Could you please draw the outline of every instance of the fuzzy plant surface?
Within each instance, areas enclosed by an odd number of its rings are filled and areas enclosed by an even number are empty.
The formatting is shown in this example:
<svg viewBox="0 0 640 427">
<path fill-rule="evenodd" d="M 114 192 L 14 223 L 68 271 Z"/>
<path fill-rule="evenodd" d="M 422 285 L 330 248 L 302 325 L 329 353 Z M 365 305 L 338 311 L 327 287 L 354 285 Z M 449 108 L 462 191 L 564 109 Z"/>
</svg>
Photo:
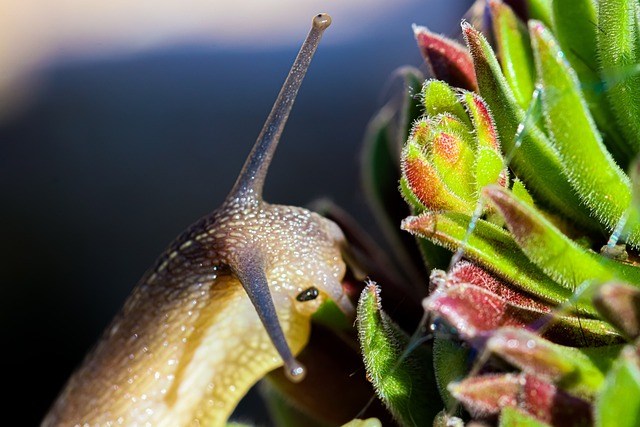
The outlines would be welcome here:
<svg viewBox="0 0 640 427">
<path fill-rule="evenodd" d="M 383 109 L 371 124 L 364 166 L 369 195 L 380 212 L 379 218 L 399 253 L 413 250 L 394 226 L 414 236 L 423 262 L 431 276 L 422 305 L 426 314 L 416 333 L 398 326 L 385 301 L 385 283 L 367 285 L 359 300 L 357 326 L 368 378 L 399 426 L 449 425 L 552 426 L 640 426 L 640 269 L 637 261 L 640 242 L 640 2 L 616 0 L 489 0 L 483 5 L 484 18 L 461 22 L 463 43 L 432 33 L 426 27 L 414 26 L 417 43 L 431 69 L 431 78 L 421 82 L 418 71 L 404 71 L 406 91 L 404 103 Z M 407 216 L 391 203 L 391 180 L 398 169 L 400 193 L 411 211 Z"/>
<path fill-rule="evenodd" d="M 408 66 L 397 71 L 405 90 L 381 109 L 368 128 L 362 159 L 363 186 L 390 248 L 381 251 L 345 212 L 326 202 L 315 208 L 341 226 L 350 244 L 351 269 L 342 285 L 353 300 L 358 300 L 355 326 L 329 300 L 314 317 L 311 339 L 298 358 L 308 367 L 309 375 L 301 384 L 291 384 L 278 369 L 267 376 L 260 386 L 276 426 L 443 426 L 640 426 L 640 2 L 633 0 L 485 0 L 461 25 L 461 40 L 453 40 L 416 25 L 413 32 L 431 76 Z"/>
</svg>

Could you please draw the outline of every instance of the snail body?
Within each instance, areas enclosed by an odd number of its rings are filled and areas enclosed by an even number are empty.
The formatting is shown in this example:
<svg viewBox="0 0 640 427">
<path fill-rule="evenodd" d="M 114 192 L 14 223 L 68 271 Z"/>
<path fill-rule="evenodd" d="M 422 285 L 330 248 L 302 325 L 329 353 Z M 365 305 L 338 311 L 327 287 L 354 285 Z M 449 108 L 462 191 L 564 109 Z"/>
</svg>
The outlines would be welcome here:
<svg viewBox="0 0 640 427">
<path fill-rule="evenodd" d="M 43 422 L 42 427 L 75 426 L 222 426 L 238 402 L 251 386 L 268 372 L 284 364 L 287 374 L 292 381 L 302 381 L 306 369 L 293 357 L 306 345 L 310 330 L 310 317 L 328 296 L 346 312 L 353 310 L 340 284 L 346 269 L 341 254 L 345 244 L 342 232 L 333 222 L 303 208 L 272 204 L 262 201 L 262 189 L 267 170 L 297 92 L 322 33 L 331 21 L 328 15 L 320 14 L 314 18 L 312 27 L 257 141 L 228 197 L 220 207 L 191 226 L 175 240 L 141 280 L 100 340 L 68 382 Z"/>
</svg>

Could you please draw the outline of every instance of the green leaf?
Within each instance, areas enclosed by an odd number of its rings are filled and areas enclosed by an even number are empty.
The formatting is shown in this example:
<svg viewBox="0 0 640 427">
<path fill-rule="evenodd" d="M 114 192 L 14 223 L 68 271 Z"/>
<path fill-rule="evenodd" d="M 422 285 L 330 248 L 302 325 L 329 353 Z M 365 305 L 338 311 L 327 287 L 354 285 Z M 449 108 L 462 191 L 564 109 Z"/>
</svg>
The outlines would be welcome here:
<svg viewBox="0 0 640 427">
<path fill-rule="evenodd" d="M 404 112 L 398 110 L 394 103 L 386 104 L 368 124 L 361 160 L 361 180 L 365 195 L 377 222 L 391 248 L 390 253 L 404 272 L 414 277 L 419 276 L 414 265 L 420 265 L 422 261 L 414 249 L 413 239 L 400 232 L 397 225 L 409 212 L 402 197 L 398 192 L 398 181 L 401 174 L 399 165 L 402 146 L 408 137 L 402 132 L 407 132 L 417 118 L 418 113 L 413 106 L 418 102 L 412 102 L 414 94 L 418 93 L 422 85 L 422 76 L 405 69 L 403 76 L 405 89 L 404 99 L 411 100 L 406 102 Z M 405 192 L 405 197 L 409 197 L 411 193 Z M 419 203 L 416 198 L 412 204 Z"/>
<path fill-rule="evenodd" d="M 402 157 L 402 171 L 411 192 L 420 202 L 421 205 L 432 210 L 451 210 L 465 212 L 473 212 L 473 203 L 460 197 L 451 190 L 439 172 L 432 164 L 421 144 L 414 140 L 410 139 L 403 150 Z M 407 201 L 411 202 L 413 198 L 409 197 Z M 421 130 L 417 130 L 416 133 L 421 132 Z M 429 132 L 426 128 L 424 132 Z"/>
<path fill-rule="evenodd" d="M 626 347 L 613 368 L 608 374 L 604 384 L 596 400 L 595 411 L 596 425 L 600 427 L 634 427 L 640 425 L 640 370 L 638 357 L 633 347 Z"/>
<path fill-rule="evenodd" d="M 495 185 L 485 187 L 482 194 L 490 204 L 496 208 L 499 214 L 503 217 L 508 228 L 520 247 L 530 260 L 552 278 L 569 289 L 574 290 L 583 283 L 605 282 L 617 278 L 639 286 L 640 282 L 640 269 L 604 257 L 600 255 L 586 250 L 563 234 L 534 208 L 519 200 L 507 190 Z"/>
<path fill-rule="evenodd" d="M 423 258 L 423 262 L 428 269 L 445 269 L 449 266 L 452 254 L 452 251 L 430 240 L 421 238 L 416 239 L 412 236 L 408 235 L 418 244 L 419 251 Z"/>
<path fill-rule="evenodd" d="M 484 36 L 467 23 L 463 23 L 462 28 L 473 58 L 480 93 L 491 108 L 505 156 L 509 156 L 513 152 L 511 165 L 518 177 L 524 181 L 537 200 L 546 202 L 579 224 L 592 229 L 596 226 L 569 183 L 558 155 L 542 132 L 533 124 L 536 121 L 526 115 L 524 110 L 519 106 L 501 70 L 493 51 Z M 527 130 L 522 133 L 522 143 L 514 152 L 516 131 L 522 122 Z"/>
<path fill-rule="evenodd" d="M 514 196 L 531 206 L 534 206 L 534 202 L 531 196 L 526 189 L 523 183 L 519 179 L 515 179 L 513 183 L 511 190 Z"/>
<path fill-rule="evenodd" d="M 529 11 L 529 18 L 541 21 L 546 25 L 549 26 L 551 25 L 552 8 L 552 4 L 553 0 L 527 0 Z"/>
<path fill-rule="evenodd" d="M 552 11 L 553 31 L 565 56 L 577 74 L 585 100 L 607 146 L 619 164 L 624 166 L 635 153 L 632 144 L 628 144 L 622 133 L 620 132 L 605 92 L 602 88 L 597 47 L 598 17 L 596 4 L 594 0 L 564 0 L 552 2 Z"/>
<path fill-rule="evenodd" d="M 598 49 L 602 75 L 607 85 L 607 94 L 620 130 L 636 153 L 640 150 L 640 102 L 640 76 L 637 64 L 640 64 L 640 40 L 638 16 L 639 6 L 637 2 L 624 0 L 599 1 L 598 20 Z"/>
<path fill-rule="evenodd" d="M 408 336 L 395 325 L 381 309 L 379 291 L 375 284 L 371 283 L 362 292 L 358 305 L 356 322 L 363 356 L 368 377 L 373 384 L 379 397 L 397 421 L 404 426 L 430 426 L 437 413 L 443 408 L 436 386 L 431 352 L 424 347 L 411 342 Z"/>
<path fill-rule="evenodd" d="M 510 406 L 508 406 L 502 409 L 499 420 L 499 427 L 550 427 L 549 425 L 536 419 L 530 415 L 526 414 L 515 408 Z"/>
<path fill-rule="evenodd" d="M 433 350 L 433 358 L 437 385 L 446 407 L 450 410 L 456 407 L 457 400 L 452 396 L 447 387 L 451 382 L 462 380 L 468 373 L 469 369 L 469 360 L 471 352 L 469 347 L 464 346 L 460 343 L 453 340 L 448 337 L 440 337 L 436 336 L 434 341 Z"/>
<path fill-rule="evenodd" d="M 594 397 L 604 380 L 604 375 L 592 359 L 598 355 L 591 354 L 589 357 L 577 348 L 555 344 L 528 330 L 505 327 L 498 330 L 490 337 L 486 344 L 487 348 L 520 369 L 525 373 L 548 379 L 559 387 L 565 390 L 582 397 Z M 615 352 L 607 351 L 604 357 L 615 357 Z"/>
<path fill-rule="evenodd" d="M 527 109 L 531 99 L 535 84 L 535 70 L 529 36 L 526 26 L 515 14 L 511 8 L 502 2 L 494 1 L 489 2 L 494 32 L 503 73 L 512 90 L 515 98 L 522 109 Z"/>
<path fill-rule="evenodd" d="M 334 331 L 339 332 L 352 330 L 352 323 L 337 304 L 332 299 L 328 299 L 322 303 L 316 312 L 312 316 L 313 321 L 326 326 Z"/>
<path fill-rule="evenodd" d="M 580 78 L 580 81 L 584 82 L 594 90 L 598 86 L 599 80 L 597 73 L 598 67 L 597 37 L 598 25 L 597 7 L 595 0 L 554 0 L 552 4 L 552 29 L 565 55 Z"/>
<path fill-rule="evenodd" d="M 476 191 L 477 195 L 484 186 L 498 182 L 504 165 L 502 157 L 495 151 L 485 147 L 481 147 L 476 155 L 475 175 Z"/>
<path fill-rule="evenodd" d="M 443 81 L 430 79 L 425 82 L 422 91 L 422 102 L 424 106 L 426 116 L 433 117 L 445 113 L 449 114 L 455 117 L 465 124 L 470 129 L 472 125 L 466 112 L 460 101 L 459 97 L 453 89 L 453 88 Z"/>
<path fill-rule="evenodd" d="M 473 166 L 475 162 L 474 143 L 469 130 L 457 119 L 447 115 L 440 115 L 429 120 L 430 128 L 426 138 L 420 138 L 419 143 L 429 152 L 431 163 L 435 168 L 448 189 L 454 194 L 471 205 L 475 200 L 476 193 L 474 183 Z M 421 133 L 416 132 L 416 138 Z"/>
<path fill-rule="evenodd" d="M 465 256 L 481 265 L 501 278 L 513 284 L 516 288 L 520 289 L 554 305 L 563 304 L 573 296 L 573 290 L 558 284 L 550 278 L 525 255 L 511 235 L 501 228 L 480 219 L 465 245 L 464 250 Z M 406 230 L 421 237 L 434 241 L 450 250 L 454 251 L 463 244 L 471 218 L 469 215 L 444 212 L 440 213 L 425 213 L 417 217 L 409 217 L 403 221 L 401 227 Z M 589 301 L 579 300 L 576 306 L 576 310 L 587 315 L 597 315 L 597 311 L 593 307 Z"/>
<path fill-rule="evenodd" d="M 382 427 L 381 423 L 378 419 L 374 418 L 368 418 L 370 419 L 363 420 L 359 419 L 355 419 L 343 425 L 342 427 Z"/>
<path fill-rule="evenodd" d="M 400 192 L 402 196 L 413 212 L 421 212 L 427 209 L 424 205 L 413 192 L 406 176 L 402 176 L 400 180 Z"/>
<path fill-rule="evenodd" d="M 626 223 L 621 231 L 624 236 L 627 230 L 632 230 L 640 227 L 640 156 L 637 156 L 630 164 L 628 173 L 631 181 L 632 202 L 627 213 Z"/>
<path fill-rule="evenodd" d="M 534 51 L 539 80 L 542 86 L 542 104 L 548 129 L 551 134 L 553 145 L 559 153 L 563 167 L 573 187 L 582 200 L 599 220 L 612 231 L 631 202 L 630 182 L 627 176 L 617 165 L 602 143 L 599 132 L 592 119 L 581 93 L 577 77 L 559 49 L 558 44 L 551 34 L 540 22 L 530 21 L 530 30 Z M 631 242 L 640 242 L 640 229 L 628 237 Z"/>
</svg>

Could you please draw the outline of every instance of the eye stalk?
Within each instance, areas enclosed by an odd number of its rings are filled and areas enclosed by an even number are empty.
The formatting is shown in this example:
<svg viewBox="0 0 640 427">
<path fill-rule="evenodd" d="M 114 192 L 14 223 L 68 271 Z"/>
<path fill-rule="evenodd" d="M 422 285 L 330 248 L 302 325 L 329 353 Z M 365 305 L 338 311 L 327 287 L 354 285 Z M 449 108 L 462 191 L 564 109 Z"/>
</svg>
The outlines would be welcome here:
<svg viewBox="0 0 640 427">
<path fill-rule="evenodd" d="M 316 28 L 322 31 L 323 31 L 330 26 L 332 21 L 330 16 L 329 15 L 324 13 L 319 13 L 321 14 L 316 15 L 313 20 L 313 28 Z"/>
<path fill-rule="evenodd" d="M 332 23 L 328 14 L 317 14 L 313 19 L 311 28 L 295 60 L 279 94 L 250 154 L 234 186 L 223 205 L 226 214 L 241 216 L 251 211 L 254 217 L 278 216 L 276 206 L 263 203 L 262 192 L 267 171 L 302 82 L 318 44 L 325 30 Z M 287 376 L 291 381 L 298 382 L 304 378 L 306 371 L 303 365 L 298 362 L 293 355 L 279 321 L 265 272 L 265 268 L 270 255 L 260 244 L 237 246 L 236 237 L 228 239 L 226 250 L 230 255 L 229 264 L 243 286 L 256 310 L 274 346 L 284 362 Z M 265 225 L 259 229 L 267 233 L 269 226 Z M 235 233 L 240 236 L 242 232 L 236 228 Z"/>
<path fill-rule="evenodd" d="M 324 32 L 331 23 L 331 17 L 327 14 L 322 13 L 314 16 L 311 29 L 302 45 L 279 94 L 250 154 L 246 161 L 240 174 L 227 200 L 241 197 L 251 196 L 261 200 L 264 182 L 269 166 L 300 87 L 319 42 Z"/>
</svg>

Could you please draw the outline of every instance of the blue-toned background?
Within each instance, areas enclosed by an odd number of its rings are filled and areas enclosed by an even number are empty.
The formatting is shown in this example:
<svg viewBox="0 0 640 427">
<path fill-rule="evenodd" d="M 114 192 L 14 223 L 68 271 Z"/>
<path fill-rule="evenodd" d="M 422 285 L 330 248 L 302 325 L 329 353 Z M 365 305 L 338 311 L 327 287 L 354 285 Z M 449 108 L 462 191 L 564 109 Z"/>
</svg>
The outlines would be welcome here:
<svg viewBox="0 0 640 427">
<path fill-rule="evenodd" d="M 22 108 L 4 115 L 0 121 L 0 256 L 2 351 L 4 375 L 17 375 L 17 382 L 4 380 L 11 402 L 29 408 L 10 425 L 36 425 L 74 367 L 120 307 L 133 286 L 169 242 L 187 226 L 219 205 L 234 181 L 308 29 L 308 21 L 298 24 L 295 39 L 270 46 L 260 34 L 260 45 L 207 42 L 174 43 L 137 52 L 86 57 L 66 53 L 41 67 L 39 84 Z M 472 2 L 460 0 L 405 1 L 381 14 L 367 13 L 353 35 L 338 28 L 356 24 L 335 19 L 322 42 L 300 93 L 266 183 L 265 200 L 302 206 L 320 197 L 330 197 L 371 229 L 375 226 L 360 189 L 358 157 L 367 122 L 384 101 L 393 69 L 408 64 L 424 68 L 410 28 L 414 22 L 454 36 L 459 19 Z M 19 102 L 8 97 L 0 102 Z"/>
</svg>

